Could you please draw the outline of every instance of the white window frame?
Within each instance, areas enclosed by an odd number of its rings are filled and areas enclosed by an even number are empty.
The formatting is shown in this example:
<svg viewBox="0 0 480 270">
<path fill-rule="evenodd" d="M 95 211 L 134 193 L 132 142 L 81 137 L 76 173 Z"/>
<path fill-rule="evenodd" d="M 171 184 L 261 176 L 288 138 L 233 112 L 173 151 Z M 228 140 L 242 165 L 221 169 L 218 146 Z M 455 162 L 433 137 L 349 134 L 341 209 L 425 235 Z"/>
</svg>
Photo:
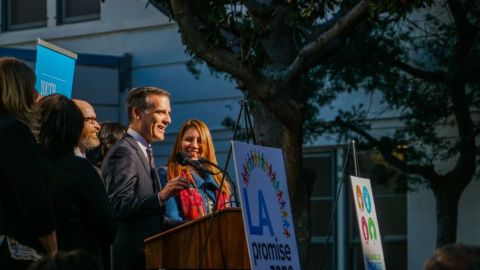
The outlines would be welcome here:
<svg viewBox="0 0 480 270">
<path fill-rule="evenodd" d="M 67 17 L 65 16 L 66 12 L 66 2 L 69 0 L 57 0 L 57 24 L 62 25 L 60 24 L 65 24 L 81 22 L 88 21 L 96 20 L 100 19 L 101 15 L 101 1 L 99 1 L 100 10 L 98 14 L 92 14 L 77 16 Z"/>
</svg>

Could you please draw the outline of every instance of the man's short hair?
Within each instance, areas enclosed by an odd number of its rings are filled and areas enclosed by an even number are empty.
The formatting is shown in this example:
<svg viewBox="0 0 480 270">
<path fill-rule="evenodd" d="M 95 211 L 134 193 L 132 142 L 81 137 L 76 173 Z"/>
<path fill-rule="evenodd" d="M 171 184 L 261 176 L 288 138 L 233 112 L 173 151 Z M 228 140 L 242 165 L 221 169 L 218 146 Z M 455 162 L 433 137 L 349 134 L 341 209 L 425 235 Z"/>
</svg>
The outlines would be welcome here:
<svg viewBox="0 0 480 270">
<path fill-rule="evenodd" d="M 425 264 L 425 270 L 480 270 L 480 247 L 467 245 L 458 243 L 451 243 L 453 244 L 448 244 L 437 249 L 434 255 L 428 259 Z"/>
<path fill-rule="evenodd" d="M 139 108 L 142 111 L 146 111 L 150 109 L 152 105 L 149 101 L 148 97 L 151 95 L 156 95 L 165 96 L 170 98 L 170 93 L 166 90 L 155 87 L 138 87 L 130 90 L 127 99 L 127 110 L 129 122 L 133 121 L 132 120 L 132 112 L 135 107 Z"/>
</svg>

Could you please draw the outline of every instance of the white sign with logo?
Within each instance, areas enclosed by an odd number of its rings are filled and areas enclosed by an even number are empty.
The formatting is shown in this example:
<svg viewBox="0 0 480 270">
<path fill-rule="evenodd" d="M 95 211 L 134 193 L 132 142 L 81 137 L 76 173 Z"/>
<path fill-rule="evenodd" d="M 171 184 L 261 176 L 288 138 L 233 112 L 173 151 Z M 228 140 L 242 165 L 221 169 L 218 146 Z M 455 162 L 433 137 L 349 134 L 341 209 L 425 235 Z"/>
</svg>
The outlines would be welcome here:
<svg viewBox="0 0 480 270">
<path fill-rule="evenodd" d="M 353 176 L 350 176 L 353 195 L 360 235 L 365 266 L 365 270 L 385 270 L 385 263 L 377 217 L 370 180 Z"/>
<path fill-rule="evenodd" d="M 238 196 L 240 200 L 250 259 L 251 269 L 274 270 L 299 270 L 300 267 L 288 191 L 282 151 L 281 149 L 265 147 L 232 141 L 234 162 L 239 191 Z"/>
</svg>

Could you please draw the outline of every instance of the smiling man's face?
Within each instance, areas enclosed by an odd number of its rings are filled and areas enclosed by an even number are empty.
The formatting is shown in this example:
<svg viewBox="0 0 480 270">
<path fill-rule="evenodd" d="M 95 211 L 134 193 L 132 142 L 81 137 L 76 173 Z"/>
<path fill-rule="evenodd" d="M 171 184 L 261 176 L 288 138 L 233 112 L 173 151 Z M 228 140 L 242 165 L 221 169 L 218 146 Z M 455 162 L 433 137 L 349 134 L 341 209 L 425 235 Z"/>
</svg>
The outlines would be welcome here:
<svg viewBox="0 0 480 270">
<path fill-rule="evenodd" d="M 169 96 L 152 94 L 147 97 L 150 108 L 143 112 L 138 112 L 137 117 L 139 125 L 139 132 L 142 137 L 149 143 L 156 141 L 163 141 L 165 138 L 165 132 L 166 128 L 171 122 L 171 114 L 170 101 Z"/>
</svg>

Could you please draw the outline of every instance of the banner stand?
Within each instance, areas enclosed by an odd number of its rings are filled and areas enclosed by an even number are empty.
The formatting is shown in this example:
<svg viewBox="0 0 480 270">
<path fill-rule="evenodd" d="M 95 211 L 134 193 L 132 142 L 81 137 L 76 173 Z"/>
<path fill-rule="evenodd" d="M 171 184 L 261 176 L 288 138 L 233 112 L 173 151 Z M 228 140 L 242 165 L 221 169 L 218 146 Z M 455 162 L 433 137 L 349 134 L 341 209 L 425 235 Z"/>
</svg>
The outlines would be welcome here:
<svg viewBox="0 0 480 270">
<path fill-rule="evenodd" d="M 358 161 L 356 153 L 355 140 L 353 140 L 347 144 L 347 150 L 344 161 L 343 166 L 343 177 L 341 181 L 336 194 L 334 203 L 332 207 L 332 212 L 329 223 L 326 241 L 327 244 L 323 247 L 320 266 L 319 270 L 322 270 L 325 262 L 326 254 L 328 250 L 328 245 L 332 232 L 333 222 L 336 216 L 337 205 L 344 183 L 346 180 L 346 167 L 348 163 L 348 159 L 350 154 L 350 145 L 352 148 L 352 150 L 355 176 L 359 176 L 359 172 Z"/>
<path fill-rule="evenodd" d="M 386 269 L 379 225 L 374 200 L 371 184 L 369 179 L 352 176 L 350 176 L 350 180 L 352 188 L 353 202 L 356 214 L 357 223 L 359 231 L 359 239 L 360 237 L 365 269 L 368 270 L 384 270 Z"/>
<path fill-rule="evenodd" d="M 35 88 L 41 96 L 45 96 L 56 93 L 64 95 L 71 99 L 72 93 L 75 65 L 78 55 L 41 39 L 37 39 L 37 54 L 35 68 L 36 79 Z"/>
</svg>

